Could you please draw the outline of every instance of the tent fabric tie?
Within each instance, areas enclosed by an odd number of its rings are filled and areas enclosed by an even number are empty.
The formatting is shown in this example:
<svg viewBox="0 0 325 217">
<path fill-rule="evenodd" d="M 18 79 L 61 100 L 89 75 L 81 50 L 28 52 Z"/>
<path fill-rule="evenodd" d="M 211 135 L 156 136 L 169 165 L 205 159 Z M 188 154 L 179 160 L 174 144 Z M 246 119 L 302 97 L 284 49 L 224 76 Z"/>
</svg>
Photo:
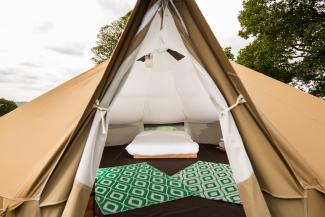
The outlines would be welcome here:
<svg viewBox="0 0 325 217">
<path fill-rule="evenodd" d="M 8 209 L 9 211 L 9 206 L 7 206 L 1 209 L 0 210 L 0 217 L 2 217 L 6 216 Z"/>
<path fill-rule="evenodd" d="M 21 204 L 22 203 L 17 203 L 19 204 L 10 204 L 0 209 L 0 217 L 4 217 L 7 216 L 8 212 L 12 211 L 13 210 Z M 30 200 L 25 200 L 25 202 L 29 201 Z"/>
<path fill-rule="evenodd" d="M 234 104 L 220 112 L 220 116 L 224 115 L 225 114 L 233 109 L 237 106 L 246 102 L 246 101 L 241 93 L 237 98 L 236 102 Z"/>
<path fill-rule="evenodd" d="M 107 114 L 109 110 L 109 108 L 101 107 L 99 103 L 99 100 L 96 100 L 94 107 L 95 108 L 100 112 L 101 119 L 102 131 L 103 134 L 107 134 L 108 129 L 108 125 L 105 119 L 105 114 L 107 117 Z"/>
</svg>

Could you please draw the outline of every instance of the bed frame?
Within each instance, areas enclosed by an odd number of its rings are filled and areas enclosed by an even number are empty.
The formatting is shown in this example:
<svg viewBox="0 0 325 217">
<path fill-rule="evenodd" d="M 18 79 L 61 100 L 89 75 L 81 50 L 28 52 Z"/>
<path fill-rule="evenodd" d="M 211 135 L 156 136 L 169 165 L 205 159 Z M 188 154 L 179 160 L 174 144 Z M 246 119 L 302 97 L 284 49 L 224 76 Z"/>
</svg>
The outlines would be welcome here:
<svg viewBox="0 0 325 217">
<path fill-rule="evenodd" d="M 160 155 L 154 156 L 138 155 L 133 155 L 133 158 L 136 159 L 168 159 L 175 158 L 173 159 L 178 158 L 197 158 L 197 154 L 176 154 L 174 155 Z"/>
</svg>

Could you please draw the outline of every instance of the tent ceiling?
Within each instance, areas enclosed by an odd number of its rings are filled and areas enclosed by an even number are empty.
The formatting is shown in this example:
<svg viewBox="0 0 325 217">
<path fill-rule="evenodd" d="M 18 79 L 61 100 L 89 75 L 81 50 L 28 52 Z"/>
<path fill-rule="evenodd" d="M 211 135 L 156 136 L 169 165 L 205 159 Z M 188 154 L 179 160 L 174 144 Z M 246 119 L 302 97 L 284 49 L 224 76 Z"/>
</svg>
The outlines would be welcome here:
<svg viewBox="0 0 325 217">
<path fill-rule="evenodd" d="M 156 13 L 151 24 L 148 32 L 139 49 L 136 59 L 141 61 L 135 61 L 123 86 L 112 104 L 110 115 L 110 124 L 126 124 L 138 122 L 142 122 L 148 124 L 157 124 L 183 122 L 196 122 L 207 123 L 217 121 L 220 110 L 212 102 L 193 64 L 191 55 L 186 49 L 180 36 L 169 9 L 166 9 L 163 16 L 163 28 L 161 28 L 161 13 Z"/>
</svg>

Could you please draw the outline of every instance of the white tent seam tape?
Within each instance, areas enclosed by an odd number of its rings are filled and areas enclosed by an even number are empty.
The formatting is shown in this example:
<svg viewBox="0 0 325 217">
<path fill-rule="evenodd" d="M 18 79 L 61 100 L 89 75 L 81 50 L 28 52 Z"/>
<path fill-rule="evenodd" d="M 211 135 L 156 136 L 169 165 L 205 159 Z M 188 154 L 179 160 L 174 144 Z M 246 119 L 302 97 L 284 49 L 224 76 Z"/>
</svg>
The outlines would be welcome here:
<svg viewBox="0 0 325 217">
<path fill-rule="evenodd" d="M 101 107 L 99 103 L 99 100 L 97 99 L 94 106 L 93 107 L 97 109 L 100 113 L 101 118 L 102 132 L 103 134 L 107 134 L 108 129 L 107 125 L 109 124 L 106 124 L 105 115 L 107 116 L 107 114 L 109 110 L 109 108 Z"/>
</svg>

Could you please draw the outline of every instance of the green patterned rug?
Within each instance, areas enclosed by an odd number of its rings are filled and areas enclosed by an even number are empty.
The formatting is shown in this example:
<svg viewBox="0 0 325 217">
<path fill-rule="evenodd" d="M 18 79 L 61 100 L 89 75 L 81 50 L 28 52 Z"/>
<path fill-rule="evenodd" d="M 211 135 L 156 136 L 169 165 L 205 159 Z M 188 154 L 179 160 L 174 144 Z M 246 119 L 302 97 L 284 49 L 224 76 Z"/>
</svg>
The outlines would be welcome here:
<svg viewBox="0 0 325 217">
<path fill-rule="evenodd" d="M 233 178 L 231 169 L 229 165 L 225 164 L 206 162 L 202 161 L 198 161 L 198 162 L 186 168 L 172 176 L 172 178 L 183 183 L 188 186 L 190 191 L 192 191 L 195 196 L 199 196 L 207 199 L 216 200 L 221 200 L 227 202 L 241 204 L 239 193 L 237 187 Z"/>
<path fill-rule="evenodd" d="M 97 180 L 96 187 L 95 185 L 96 201 L 104 215 L 112 214 L 125 211 L 148 206 L 187 197 L 193 195 L 183 183 L 171 178 L 164 173 L 146 163 L 138 163 L 129 165 L 99 169 L 96 174 Z"/>
</svg>

